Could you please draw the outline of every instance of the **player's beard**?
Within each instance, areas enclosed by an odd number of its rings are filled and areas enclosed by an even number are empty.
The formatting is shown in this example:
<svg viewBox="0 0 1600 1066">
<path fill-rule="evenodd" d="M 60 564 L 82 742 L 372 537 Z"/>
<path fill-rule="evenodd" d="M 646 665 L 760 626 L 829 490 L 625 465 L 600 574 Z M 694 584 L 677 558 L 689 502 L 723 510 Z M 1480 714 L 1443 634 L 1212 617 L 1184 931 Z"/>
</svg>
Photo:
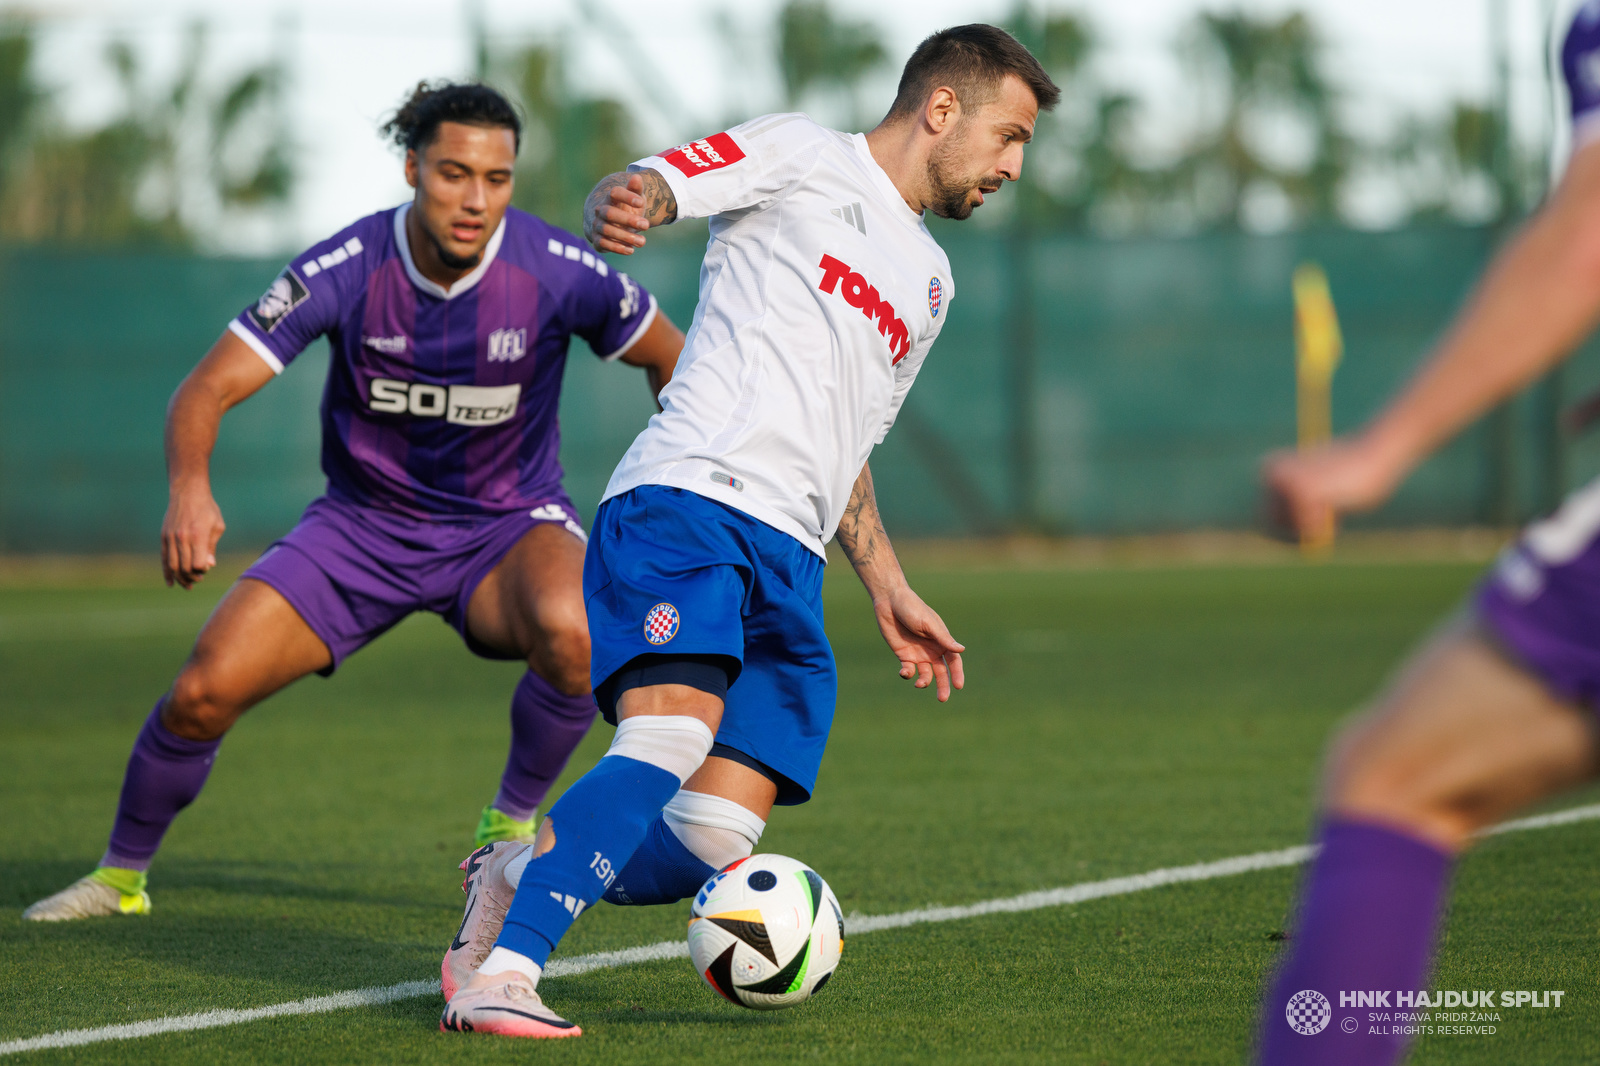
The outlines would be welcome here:
<svg viewBox="0 0 1600 1066">
<path fill-rule="evenodd" d="M 964 220 L 970 217 L 977 205 L 969 197 L 974 189 L 982 189 L 985 193 L 998 190 L 1003 180 L 998 174 L 970 176 L 960 173 L 960 157 L 966 141 L 965 119 L 961 124 L 936 146 L 930 155 L 927 168 L 930 196 L 928 206 L 937 216 L 957 220 Z"/>
<path fill-rule="evenodd" d="M 438 258 L 445 266 L 453 270 L 467 271 L 476 267 L 482 259 L 482 253 L 470 256 L 463 256 L 455 254 L 446 249 L 441 241 L 431 233 L 428 234 L 434 244 Z"/>
</svg>

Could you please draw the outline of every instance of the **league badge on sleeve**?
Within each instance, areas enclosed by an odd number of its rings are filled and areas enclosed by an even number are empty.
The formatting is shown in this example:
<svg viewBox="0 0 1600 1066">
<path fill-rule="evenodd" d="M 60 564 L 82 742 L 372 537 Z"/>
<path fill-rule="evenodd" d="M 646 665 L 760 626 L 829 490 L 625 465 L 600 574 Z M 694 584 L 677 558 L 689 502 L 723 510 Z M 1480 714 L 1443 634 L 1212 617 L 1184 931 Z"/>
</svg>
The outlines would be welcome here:
<svg viewBox="0 0 1600 1066">
<path fill-rule="evenodd" d="M 936 275 L 930 279 L 929 288 L 929 307 L 932 318 L 937 319 L 942 305 L 942 284 Z"/>
<path fill-rule="evenodd" d="M 249 317 L 262 331 L 270 334 L 292 311 L 309 297 L 309 290 L 291 268 L 285 268 L 259 300 L 256 306 L 248 310 Z"/>
<path fill-rule="evenodd" d="M 671 641 L 676 635 L 680 626 L 680 614 L 673 605 L 663 602 L 651 608 L 644 621 L 644 637 L 651 645 L 663 645 Z"/>
</svg>

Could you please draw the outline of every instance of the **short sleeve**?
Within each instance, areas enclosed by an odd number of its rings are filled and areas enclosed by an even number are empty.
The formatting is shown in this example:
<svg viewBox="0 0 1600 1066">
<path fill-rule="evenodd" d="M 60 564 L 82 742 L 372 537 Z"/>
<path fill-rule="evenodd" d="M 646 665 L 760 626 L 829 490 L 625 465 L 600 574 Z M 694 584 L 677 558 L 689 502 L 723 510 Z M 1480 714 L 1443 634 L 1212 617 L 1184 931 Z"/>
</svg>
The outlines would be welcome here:
<svg viewBox="0 0 1600 1066">
<path fill-rule="evenodd" d="M 229 323 L 229 330 L 246 343 L 278 374 L 307 347 L 338 324 L 343 282 L 360 273 L 356 268 L 337 271 L 328 268 L 362 256 L 364 248 L 358 236 L 342 236 L 318 245 L 291 262 L 273 281 L 264 294 Z"/>
<path fill-rule="evenodd" d="M 721 132 L 639 160 L 629 170 L 651 169 L 664 177 L 677 200 L 677 218 L 698 218 L 767 206 L 779 199 L 810 172 L 832 133 L 798 113 L 765 116 Z"/>
<path fill-rule="evenodd" d="M 655 297 L 626 273 L 608 269 L 603 275 L 597 271 L 583 271 L 572 291 L 568 321 L 571 331 L 584 339 L 598 357 L 608 361 L 619 359 L 633 347 L 649 328 L 658 312 Z"/>
<path fill-rule="evenodd" d="M 1569 91 L 1573 128 L 1573 146 L 1575 150 L 1600 137 L 1600 0 L 1593 0 L 1583 5 L 1575 15 L 1562 48 L 1563 73 Z"/>
</svg>

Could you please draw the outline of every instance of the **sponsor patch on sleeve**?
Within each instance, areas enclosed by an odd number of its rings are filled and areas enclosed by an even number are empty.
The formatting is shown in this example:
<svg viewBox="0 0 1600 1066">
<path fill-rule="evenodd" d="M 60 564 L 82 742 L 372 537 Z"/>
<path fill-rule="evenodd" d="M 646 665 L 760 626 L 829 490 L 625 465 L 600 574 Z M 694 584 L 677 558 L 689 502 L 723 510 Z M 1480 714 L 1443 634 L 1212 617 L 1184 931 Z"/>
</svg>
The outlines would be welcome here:
<svg viewBox="0 0 1600 1066">
<path fill-rule="evenodd" d="M 745 159 L 745 154 L 728 133 L 724 132 L 679 146 L 663 153 L 661 157 L 688 177 L 692 177 L 726 167 Z"/>
<path fill-rule="evenodd" d="M 285 268 L 259 300 L 257 304 L 246 313 L 258 328 L 269 334 L 297 307 L 310 296 L 306 286 L 291 268 Z"/>
</svg>

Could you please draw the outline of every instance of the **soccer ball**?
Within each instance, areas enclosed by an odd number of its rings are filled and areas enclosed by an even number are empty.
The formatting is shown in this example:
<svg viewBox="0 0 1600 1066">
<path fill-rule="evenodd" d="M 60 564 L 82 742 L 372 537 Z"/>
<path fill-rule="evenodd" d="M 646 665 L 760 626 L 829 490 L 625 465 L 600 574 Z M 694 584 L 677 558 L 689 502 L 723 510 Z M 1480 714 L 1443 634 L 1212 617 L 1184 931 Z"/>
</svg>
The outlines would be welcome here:
<svg viewBox="0 0 1600 1066">
<path fill-rule="evenodd" d="M 781 855 L 761 854 L 737 861 L 711 877 L 695 897 L 687 937 L 691 960 L 708 986 L 735 1004 L 758 1010 L 775 1010 L 797 1005 L 821 990 L 839 964 L 843 945 L 843 917 L 835 895 L 820 876 L 799 861 Z"/>
</svg>

